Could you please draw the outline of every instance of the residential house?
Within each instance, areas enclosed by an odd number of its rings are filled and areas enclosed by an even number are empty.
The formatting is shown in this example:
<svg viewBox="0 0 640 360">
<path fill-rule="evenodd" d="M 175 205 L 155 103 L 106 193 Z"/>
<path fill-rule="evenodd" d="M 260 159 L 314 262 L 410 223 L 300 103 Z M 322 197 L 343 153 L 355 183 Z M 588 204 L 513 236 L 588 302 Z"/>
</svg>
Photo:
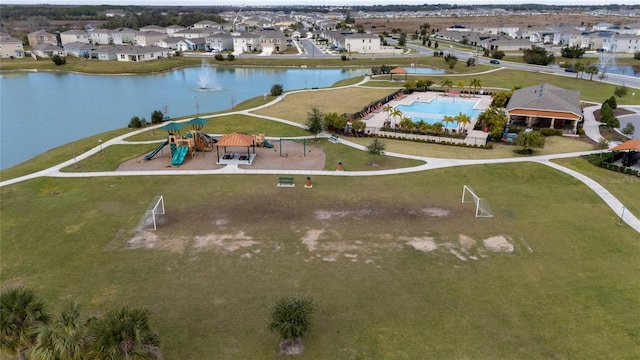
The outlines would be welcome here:
<svg viewBox="0 0 640 360">
<path fill-rule="evenodd" d="M 94 49 L 93 53 L 99 61 L 108 61 L 117 60 L 117 55 L 116 48 L 121 45 L 118 45 L 114 46 L 101 46 Z"/>
<path fill-rule="evenodd" d="M 126 12 L 124 10 L 120 9 L 111 9 L 106 11 L 105 12 L 105 16 L 111 18 L 118 16 L 118 17 L 122 17 L 126 16 Z"/>
<path fill-rule="evenodd" d="M 166 29 L 163 27 L 155 25 L 147 25 L 149 26 L 144 26 L 139 28 L 139 31 L 144 32 L 158 32 L 167 34 L 166 33 Z"/>
<path fill-rule="evenodd" d="M 217 33 L 219 34 L 214 34 L 206 38 L 206 50 L 223 51 L 234 48 L 234 42 L 233 38 L 230 34 L 224 33 Z"/>
<path fill-rule="evenodd" d="M 342 46 L 338 46 L 339 49 L 344 49 L 350 52 L 356 52 L 365 54 L 370 53 L 376 53 L 389 52 L 387 51 L 382 51 L 382 44 L 381 40 L 379 36 L 374 34 L 360 33 L 349 33 L 343 35 L 344 42 Z"/>
<path fill-rule="evenodd" d="M 166 37 L 166 33 L 161 32 L 149 31 L 138 31 L 134 36 L 134 44 L 140 46 L 152 46 L 164 39 Z"/>
<path fill-rule="evenodd" d="M 81 58 L 93 58 L 93 52 L 96 48 L 96 45 L 91 44 L 82 42 L 71 42 L 63 45 L 65 51 L 68 56 L 73 56 Z"/>
<path fill-rule="evenodd" d="M 177 25 L 174 24 L 167 27 L 165 29 L 166 34 L 170 37 L 174 36 L 173 34 L 179 31 L 184 30 L 185 30 L 185 27 L 184 27 Z"/>
<path fill-rule="evenodd" d="M 239 54 L 244 52 L 261 51 L 261 41 L 259 36 L 253 33 L 243 32 L 238 35 L 233 37 L 233 44 L 234 54 Z"/>
<path fill-rule="evenodd" d="M 60 39 L 63 46 L 68 43 L 79 42 L 87 44 L 91 43 L 91 37 L 90 33 L 82 30 L 69 30 L 64 32 L 60 33 Z"/>
<path fill-rule="evenodd" d="M 157 46 L 168 49 L 175 50 L 183 50 L 180 48 L 182 44 L 187 44 L 183 42 L 186 39 L 180 38 L 169 37 L 161 40 L 156 43 L 156 47 Z"/>
<path fill-rule="evenodd" d="M 113 44 L 112 30 L 106 29 L 96 29 L 90 32 L 90 41 L 92 44 L 101 45 L 106 45 Z"/>
<path fill-rule="evenodd" d="M 530 128 L 545 128 L 562 129 L 564 134 L 577 134 L 577 129 L 579 124 L 583 119 L 583 113 L 580 104 L 580 95 L 579 91 L 566 90 L 549 84 L 543 84 L 521 89 L 514 91 L 507 105 L 506 110 L 510 124 Z"/>
<path fill-rule="evenodd" d="M 168 50 L 157 46 L 139 46 L 123 45 L 119 45 L 115 47 L 117 59 L 119 61 L 146 61 L 158 59 L 167 57 L 168 53 Z"/>
<path fill-rule="evenodd" d="M 207 28 L 218 29 L 222 29 L 222 26 L 216 22 L 208 20 L 204 20 L 193 24 L 193 28 L 196 29 L 203 29 Z"/>
<path fill-rule="evenodd" d="M 191 39 L 200 38 L 204 38 L 222 30 L 217 29 L 213 28 L 199 28 L 195 29 L 185 29 L 177 31 L 172 34 L 173 37 L 179 37 Z"/>
<path fill-rule="evenodd" d="M 491 51 L 502 51 L 507 52 L 512 51 L 519 51 L 522 49 L 531 47 L 531 43 L 529 40 L 521 39 L 515 39 L 500 38 L 496 39 L 488 39 L 488 41 L 481 42 L 482 47 Z"/>
<path fill-rule="evenodd" d="M 640 52 L 640 35 L 614 35 L 604 40 L 602 46 L 603 49 L 608 52 L 629 53 L 633 54 L 639 52 Z"/>
<path fill-rule="evenodd" d="M 270 54 L 275 52 L 276 53 L 285 51 L 288 45 L 286 36 L 282 31 L 272 30 L 263 30 L 255 33 L 260 39 L 260 50 L 264 53 Z"/>
<path fill-rule="evenodd" d="M 58 45 L 58 40 L 56 35 L 50 33 L 43 30 L 39 30 L 28 34 L 28 38 L 29 46 L 33 47 L 37 45 L 42 44 Z"/>
<path fill-rule="evenodd" d="M 61 47 L 54 45 L 45 43 L 43 44 L 39 44 L 32 47 L 31 53 L 33 57 L 46 58 L 51 58 L 55 55 L 62 56 L 66 56 L 65 50 Z"/>
<path fill-rule="evenodd" d="M 113 44 L 119 45 L 128 44 L 135 44 L 135 35 L 138 31 L 133 29 L 127 28 L 120 28 L 118 29 L 112 30 L 112 38 Z"/>
<path fill-rule="evenodd" d="M 24 50 L 23 45 L 21 40 L 6 36 L 2 36 L 0 39 L 0 58 L 24 58 Z"/>
</svg>

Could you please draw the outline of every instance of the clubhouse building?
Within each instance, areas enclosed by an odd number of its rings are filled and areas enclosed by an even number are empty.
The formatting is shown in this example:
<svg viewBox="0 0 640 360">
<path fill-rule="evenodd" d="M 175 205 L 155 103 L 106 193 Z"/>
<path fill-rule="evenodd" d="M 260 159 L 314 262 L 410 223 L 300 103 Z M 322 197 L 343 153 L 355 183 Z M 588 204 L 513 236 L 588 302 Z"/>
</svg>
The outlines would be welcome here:
<svg viewBox="0 0 640 360">
<path fill-rule="evenodd" d="M 583 119 L 583 113 L 580 104 L 580 95 L 579 91 L 566 90 L 549 84 L 543 84 L 516 90 L 509 101 L 506 110 L 509 120 L 509 124 L 529 128 L 544 128 L 561 129 L 565 135 L 570 135 L 577 134 L 578 125 Z"/>
</svg>

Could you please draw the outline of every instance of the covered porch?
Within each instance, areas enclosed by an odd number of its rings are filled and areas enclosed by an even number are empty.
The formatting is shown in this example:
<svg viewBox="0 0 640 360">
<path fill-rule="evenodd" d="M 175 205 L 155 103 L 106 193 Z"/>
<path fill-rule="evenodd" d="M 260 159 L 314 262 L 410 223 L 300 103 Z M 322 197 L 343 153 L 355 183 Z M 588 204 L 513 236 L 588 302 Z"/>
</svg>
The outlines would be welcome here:
<svg viewBox="0 0 640 360">
<path fill-rule="evenodd" d="M 539 110 L 517 109 L 513 109 L 509 111 L 509 124 L 525 128 L 546 128 L 563 130 L 562 131 L 564 135 L 573 135 L 577 134 L 578 125 L 582 119 L 582 117 L 574 113 Z"/>
</svg>

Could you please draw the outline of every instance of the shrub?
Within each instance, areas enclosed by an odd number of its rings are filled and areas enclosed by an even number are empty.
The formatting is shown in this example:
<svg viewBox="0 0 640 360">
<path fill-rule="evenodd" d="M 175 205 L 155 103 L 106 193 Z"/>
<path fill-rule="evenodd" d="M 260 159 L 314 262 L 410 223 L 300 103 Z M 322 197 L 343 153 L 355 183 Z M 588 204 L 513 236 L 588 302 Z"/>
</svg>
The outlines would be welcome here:
<svg viewBox="0 0 640 360">
<path fill-rule="evenodd" d="M 547 136 L 562 136 L 562 131 L 561 129 L 543 128 L 540 131 L 542 135 Z"/>
<path fill-rule="evenodd" d="M 227 56 L 227 60 L 229 61 L 233 61 L 235 60 L 235 56 L 232 54 L 228 54 Z"/>
<path fill-rule="evenodd" d="M 58 55 L 54 55 L 52 58 L 52 60 L 54 63 L 54 64 L 58 66 L 66 64 L 66 57 L 62 57 Z"/>
<path fill-rule="evenodd" d="M 283 92 L 283 85 L 281 84 L 275 84 L 271 87 L 270 92 L 271 96 L 280 96 Z"/>
<path fill-rule="evenodd" d="M 347 61 L 348 59 L 349 58 L 345 55 L 341 55 L 341 60 L 343 61 Z"/>
<path fill-rule="evenodd" d="M 133 128 L 140 128 L 142 127 L 142 123 L 141 119 L 137 116 L 133 116 L 130 120 L 128 127 Z"/>
<path fill-rule="evenodd" d="M 224 57 L 223 55 L 218 53 L 219 54 L 217 54 L 214 56 L 215 60 L 220 61 L 224 61 Z"/>
</svg>

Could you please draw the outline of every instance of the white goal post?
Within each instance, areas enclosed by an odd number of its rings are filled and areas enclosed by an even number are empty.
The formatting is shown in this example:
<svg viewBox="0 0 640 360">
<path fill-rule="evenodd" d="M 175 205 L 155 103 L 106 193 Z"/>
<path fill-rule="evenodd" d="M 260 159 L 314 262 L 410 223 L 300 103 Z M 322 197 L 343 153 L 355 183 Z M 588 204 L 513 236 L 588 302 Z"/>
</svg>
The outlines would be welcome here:
<svg viewBox="0 0 640 360">
<path fill-rule="evenodd" d="M 145 230 L 157 230 L 157 215 L 161 215 L 165 214 L 165 210 L 163 196 L 156 196 L 151 202 L 148 207 L 141 219 L 136 229 L 140 231 Z"/>
<path fill-rule="evenodd" d="M 479 197 L 473 190 L 469 185 L 463 185 L 462 203 L 475 203 L 475 217 L 492 217 L 494 216 L 493 212 L 486 199 Z"/>
</svg>

